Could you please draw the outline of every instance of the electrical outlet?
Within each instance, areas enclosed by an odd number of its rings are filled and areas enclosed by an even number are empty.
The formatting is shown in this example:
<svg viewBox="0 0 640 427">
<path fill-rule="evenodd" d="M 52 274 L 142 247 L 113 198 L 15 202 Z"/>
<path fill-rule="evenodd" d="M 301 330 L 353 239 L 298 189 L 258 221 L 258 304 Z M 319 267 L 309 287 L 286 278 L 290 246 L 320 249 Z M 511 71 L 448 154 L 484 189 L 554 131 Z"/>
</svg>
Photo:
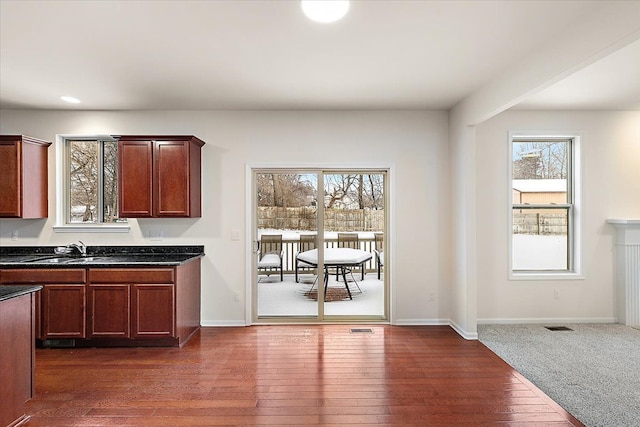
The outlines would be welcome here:
<svg viewBox="0 0 640 427">
<path fill-rule="evenodd" d="M 231 240 L 234 241 L 239 241 L 240 239 L 240 230 L 236 229 L 232 229 L 231 232 Z"/>
<path fill-rule="evenodd" d="M 238 292 L 234 292 L 234 301 L 236 302 L 240 302 L 240 296 Z"/>
<path fill-rule="evenodd" d="M 434 302 L 435 300 L 435 294 L 432 292 L 430 292 L 429 295 L 429 300 L 430 302 Z"/>
<path fill-rule="evenodd" d="M 557 300 L 559 299 L 559 292 L 556 288 L 553 293 L 554 299 Z"/>
<path fill-rule="evenodd" d="M 159 241 L 163 240 L 163 231 L 159 230 L 155 230 L 157 231 L 150 231 L 149 236 L 150 240 L 153 241 Z"/>
<path fill-rule="evenodd" d="M 18 230 L 13 230 L 11 233 L 11 240 L 14 241 L 18 240 Z"/>
</svg>

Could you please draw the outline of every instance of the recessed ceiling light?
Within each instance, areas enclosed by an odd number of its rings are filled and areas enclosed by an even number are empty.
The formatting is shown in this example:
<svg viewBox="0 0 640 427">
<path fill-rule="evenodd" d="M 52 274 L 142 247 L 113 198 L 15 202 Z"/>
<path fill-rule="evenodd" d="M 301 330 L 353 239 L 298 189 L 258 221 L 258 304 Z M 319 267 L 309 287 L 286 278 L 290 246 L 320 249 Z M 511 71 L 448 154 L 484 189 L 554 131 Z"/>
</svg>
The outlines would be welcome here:
<svg viewBox="0 0 640 427">
<path fill-rule="evenodd" d="M 329 23 L 337 21 L 342 18 L 347 14 L 350 5 L 348 0 L 301 0 L 301 6 L 304 13 L 308 18 L 316 22 L 325 23 Z"/>
<path fill-rule="evenodd" d="M 71 103 L 77 104 L 81 102 L 79 99 L 69 96 L 62 96 L 59 98 L 66 102 Z"/>
</svg>

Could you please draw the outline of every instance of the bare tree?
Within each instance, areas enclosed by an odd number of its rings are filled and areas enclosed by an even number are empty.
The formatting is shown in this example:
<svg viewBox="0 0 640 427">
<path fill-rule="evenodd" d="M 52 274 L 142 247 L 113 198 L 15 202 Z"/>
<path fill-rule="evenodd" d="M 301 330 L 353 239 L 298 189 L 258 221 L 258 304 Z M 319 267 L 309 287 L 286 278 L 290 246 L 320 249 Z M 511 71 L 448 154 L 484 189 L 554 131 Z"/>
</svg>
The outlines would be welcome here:
<svg viewBox="0 0 640 427">
<path fill-rule="evenodd" d="M 70 204 L 71 208 L 78 207 L 84 207 L 83 211 L 82 222 L 92 222 L 95 220 L 97 201 L 96 183 L 98 179 L 97 172 L 97 146 L 94 141 L 71 141 L 70 154 Z"/>
<path fill-rule="evenodd" d="M 368 174 L 367 177 L 368 184 L 366 187 L 367 207 L 371 208 L 376 210 L 384 208 L 384 176 L 381 174 Z"/>
<path fill-rule="evenodd" d="M 340 208 L 355 209 L 383 209 L 384 197 L 384 182 L 382 174 L 325 174 L 324 179 L 324 192 L 325 208 L 330 209 Z M 296 207 L 313 205 L 317 201 L 316 188 L 315 182 L 311 182 L 310 176 L 303 174 L 256 174 L 256 181 L 258 206 Z"/>
<path fill-rule="evenodd" d="M 380 174 L 337 174 L 335 175 L 325 175 L 325 189 L 326 207 L 329 209 L 339 207 L 350 209 L 382 209 L 384 201 L 384 175 Z"/>
<path fill-rule="evenodd" d="M 117 141 L 77 140 L 71 140 L 69 144 L 69 159 L 70 199 L 71 217 L 75 216 L 82 209 L 82 222 L 114 222 L 118 220 L 118 156 Z M 102 212 L 98 211 L 102 206 Z"/>
<path fill-rule="evenodd" d="M 103 157 L 103 208 L 104 222 L 115 222 L 118 218 L 118 146 L 116 141 L 104 142 Z"/>
<path fill-rule="evenodd" d="M 312 182 L 306 180 L 304 175 L 296 174 L 257 174 L 256 181 L 257 188 L 258 206 L 296 207 L 303 206 L 308 206 L 312 204 L 316 201 L 316 192 L 315 187 Z"/>
<path fill-rule="evenodd" d="M 539 142 L 536 141 L 532 142 L 517 142 L 514 144 L 513 179 L 566 179 L 567 175 L 568 157 L 568 142 L 564 141 L 559 141 Z"/>
<path fill-rule="evenodd" d="M 357 175 L 349 174 L 335 174 L 333 175 L 325 175 L 324 180 L 326 203 L 326 209 L 332 209 L 340 205 L 346 207 L 350 207 L 353 203 L 352 199 L 354 183 L 357 181 Z"/>
</svg>

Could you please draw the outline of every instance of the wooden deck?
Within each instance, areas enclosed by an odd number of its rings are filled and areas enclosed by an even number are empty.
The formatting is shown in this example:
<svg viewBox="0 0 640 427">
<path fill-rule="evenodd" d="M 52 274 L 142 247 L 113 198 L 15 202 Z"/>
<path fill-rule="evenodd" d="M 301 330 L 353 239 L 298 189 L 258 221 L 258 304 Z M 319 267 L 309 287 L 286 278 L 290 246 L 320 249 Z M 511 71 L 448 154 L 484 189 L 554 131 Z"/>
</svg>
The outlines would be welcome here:
<svg viewBox="0 0 640 427">
<path fill-rule="evenodd" d="M 28 426 L 206 426 L 229 425 L 360 425 L 410 426 L 443 425 L 581 426 L 578 422 L 478 341 L 466 341 L 446 326 L 404 327 L 380 325 L 288 325 L 239 328 L 205 328 L 182 348 L 38 349 L 36 356 L 36 397 L 27 403 Z M 351 328 L 370 328 L 372 333 L 352 333 Z"/>
</svg>

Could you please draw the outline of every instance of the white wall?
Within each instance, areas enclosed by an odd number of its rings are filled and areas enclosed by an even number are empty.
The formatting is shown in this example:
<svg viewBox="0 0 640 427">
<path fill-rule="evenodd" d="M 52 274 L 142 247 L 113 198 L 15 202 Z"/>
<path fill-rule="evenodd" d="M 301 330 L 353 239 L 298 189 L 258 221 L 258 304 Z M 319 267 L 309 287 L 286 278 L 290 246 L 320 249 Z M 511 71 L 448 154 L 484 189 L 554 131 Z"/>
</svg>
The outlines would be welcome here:
<svg viewBox="0 0 640 427">
<path fill-rule="evenodd" d="M 73 234 L 52 232 L 56 210 L 55 191 L 55 145 L 49 149 L 49 220 L 0 220 L 0 245 L 58 245 L 81 239 L 89 245 L 139 245 L 204 244 L 206 255 L 202 264 L 202 322 L 206 325 L 243 324 L 245 317 L 244 302 L 234 302 L 234 293 L 245 294 L 245 247 L 252 238 L 246 236 L 245 169 L 247 164 L 287 164 L 346 165 L 389 164 L 395 171 L 392 203 L 395 207 L 395 220 L 392 225 L 390 242 L 395 252 L 392 280 L 394 289 L 393 314 L 396 323 L 431 323 L 449 320 L 449 185 L 448 118 L 446 112 L 268 112 L 177 111 L 98 112 L 2 110 L 0 114 L 0 134 L 23 134 L 54 141 L 56 134 L 194 134 L 206 142 L 203 152 L 203 216 L 199 219 L 162 219 L 130 220 L 131 232 L 127 234 Z M 160 230 L 165 234 L 162 242 L 149 241 L 149 232 Z M 231 232 L 234 228 L 243 232 L 242 241 L 231 241 Z M 10 241 L 13 230 L 18 230 L 18 241 Z M 431 293 L 436 301 L 429 301 Z"/>
<path fill-rule="evenodd" d="M 614 231 L 611 225 L 606 224 L 606 219 L 613 217 L 640 217 L 640 112 L 575 112 L 507 111 L 479 125 L 476 130 L 477 258 L 477 301 L 478 319 L 479 323 L 558 320 L 573 321 L 613 321 L 615 317 L 615 284 Z M 508 198 L 510 189 L 508 171 L 508 131 L 537 132 L 576 132 L 582 135 L 583 193 L 583 252 L 584 280 L 554 281 L 508 281 Z M 558 299 L 553 298 L 557 289 Z"/>
</svg>

